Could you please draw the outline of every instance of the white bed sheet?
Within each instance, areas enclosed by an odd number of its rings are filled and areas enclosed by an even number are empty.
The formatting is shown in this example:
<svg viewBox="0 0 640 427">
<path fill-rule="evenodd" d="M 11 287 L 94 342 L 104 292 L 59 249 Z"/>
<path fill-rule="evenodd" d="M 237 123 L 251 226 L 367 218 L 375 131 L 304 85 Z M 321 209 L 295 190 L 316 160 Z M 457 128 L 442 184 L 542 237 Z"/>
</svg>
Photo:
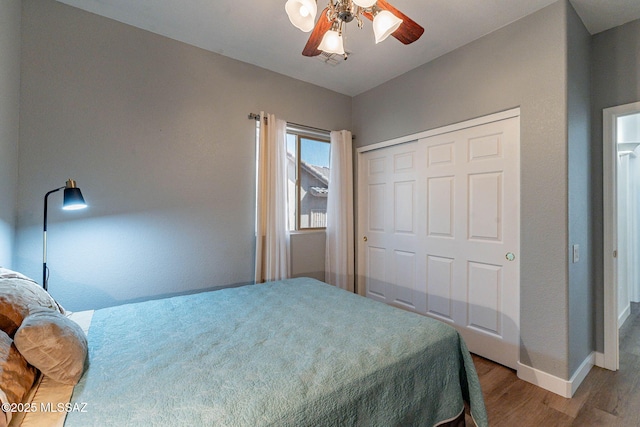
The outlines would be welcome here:
<svg viewBox="0 0 640 427">
<path fill-rule="evenodd" d="M 26 407 L 31 410 L 27 412 L 15 413 L 8 427 L 60 427 L 64 424 L 66 413 L 63 406 L 70 401 L 74 386 L 59 383 L 44 375 L 39 375 L 33 387 L 25 400 Z M 79 312 L 67 313 L 68 317 L 80 325 L 83 331 L 87 334 L 90 326 L 94 311 L 90 310 Z"/>
</svg>

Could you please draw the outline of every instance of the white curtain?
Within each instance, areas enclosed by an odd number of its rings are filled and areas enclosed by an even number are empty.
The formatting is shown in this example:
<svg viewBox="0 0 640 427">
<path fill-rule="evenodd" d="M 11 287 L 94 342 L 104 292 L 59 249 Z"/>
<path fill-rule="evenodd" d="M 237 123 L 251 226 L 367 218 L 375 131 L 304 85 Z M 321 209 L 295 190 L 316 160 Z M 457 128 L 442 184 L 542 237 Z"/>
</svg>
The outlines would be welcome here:
<svg viewBox="0 0 640 427">
<path fill-rule="evenodd" d="M 354 292 L 354 237 L 353 214 L 353 178 L 352 155 L 352 136 L 350 131 L 331 131 L 330 172 L 328 188 L 325 268 L 325 282 L 343 289 Z"/>
<path fill-rule="evenodd" d="M 255 283 L 261 283 L 267 281 L 284 279 L 290 277 L 289 233 L 287 207 L 286 121 L 277 120 L 275 116 L 261 112 L 260 117 L 261 122 L 258 149 L 257 205 Z"/>
</svg>

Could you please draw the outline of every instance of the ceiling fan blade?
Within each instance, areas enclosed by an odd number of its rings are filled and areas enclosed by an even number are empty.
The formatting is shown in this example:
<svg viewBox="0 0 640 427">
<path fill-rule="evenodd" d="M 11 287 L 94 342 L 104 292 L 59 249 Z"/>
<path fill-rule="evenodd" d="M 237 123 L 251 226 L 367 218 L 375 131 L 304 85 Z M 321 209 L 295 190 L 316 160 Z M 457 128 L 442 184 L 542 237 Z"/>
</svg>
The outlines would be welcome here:
<svg viewBox="0 0 640 427">
<path fill-rule="evenodd" d="M 394 32 L 391 35 L 404 44 L 411 44 L 420 38 L 424 32 L 424 28 L 390 4 L 385 0 L 377 0 L 377 5 L 379 9 L 388 11 L 392 13 L 403 21 L 399 28 Z M 368 19 L 373 20 L 372 14 L 364 11 L 363 15 Z"/>
<path fill-rule="evenodd" d="M 327 19 L 327 14 L 328 8 L 325 8 L 322 12 L 302 52 L 302 54 L 305 56 L 311 57 L 319 55 L 323 52 L 317 49 L 321 42 L 324 35 L 332 26 L 332 22 Z"/>
</svg>

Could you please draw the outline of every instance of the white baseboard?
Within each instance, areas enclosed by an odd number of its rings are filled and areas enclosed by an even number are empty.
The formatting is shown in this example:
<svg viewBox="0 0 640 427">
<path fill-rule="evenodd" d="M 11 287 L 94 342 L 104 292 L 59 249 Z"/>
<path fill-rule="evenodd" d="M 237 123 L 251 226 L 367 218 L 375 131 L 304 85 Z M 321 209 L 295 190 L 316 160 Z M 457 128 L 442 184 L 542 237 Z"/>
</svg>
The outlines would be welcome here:
<svg viewBox="0 0 640 427">
<path fill-rule="evenodd" d="M 630 315 L 630 305 L 629 303 L 620 315 L 619 314 L 618 321 L 618 329 L 621 328 Z"/>
<path fill-rule="evenodd" d="M 565 380 L 545 372 L 520 363 L 518 361 L 518 367 L 517 374 L 519 378 L 566 398 L 571 398 L 579 386 L 585 378 L 593 366 L 596 359 L 596 352 L 589 355 L 581 364 L 573 375 L 570 380 Z"/>
</svg>

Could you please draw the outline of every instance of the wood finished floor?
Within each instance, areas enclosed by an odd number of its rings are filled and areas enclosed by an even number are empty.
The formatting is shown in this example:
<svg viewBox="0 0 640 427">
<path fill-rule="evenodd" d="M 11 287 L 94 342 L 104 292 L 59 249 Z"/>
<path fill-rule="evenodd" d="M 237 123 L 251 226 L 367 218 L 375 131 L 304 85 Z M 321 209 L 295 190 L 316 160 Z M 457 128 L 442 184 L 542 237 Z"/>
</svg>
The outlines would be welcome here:
<svg viewBox="0 0 640 427">
<path fill-rule="evenodd" d="M 640 303 L 633 303 L 632 314 L 620 330 L 620 370 L 615 372 L 596 367 L 592 368 L 572 399 L 567 399 L 518 379 L 514 371 L 477 356 L 473 356 L 484 394 L 490 426 L 495 427 L 559 427 L 572 426 L 577 427 L 640 426 Z M 474 425 L 467 415 L 467 426 Z"/>
</svg>

